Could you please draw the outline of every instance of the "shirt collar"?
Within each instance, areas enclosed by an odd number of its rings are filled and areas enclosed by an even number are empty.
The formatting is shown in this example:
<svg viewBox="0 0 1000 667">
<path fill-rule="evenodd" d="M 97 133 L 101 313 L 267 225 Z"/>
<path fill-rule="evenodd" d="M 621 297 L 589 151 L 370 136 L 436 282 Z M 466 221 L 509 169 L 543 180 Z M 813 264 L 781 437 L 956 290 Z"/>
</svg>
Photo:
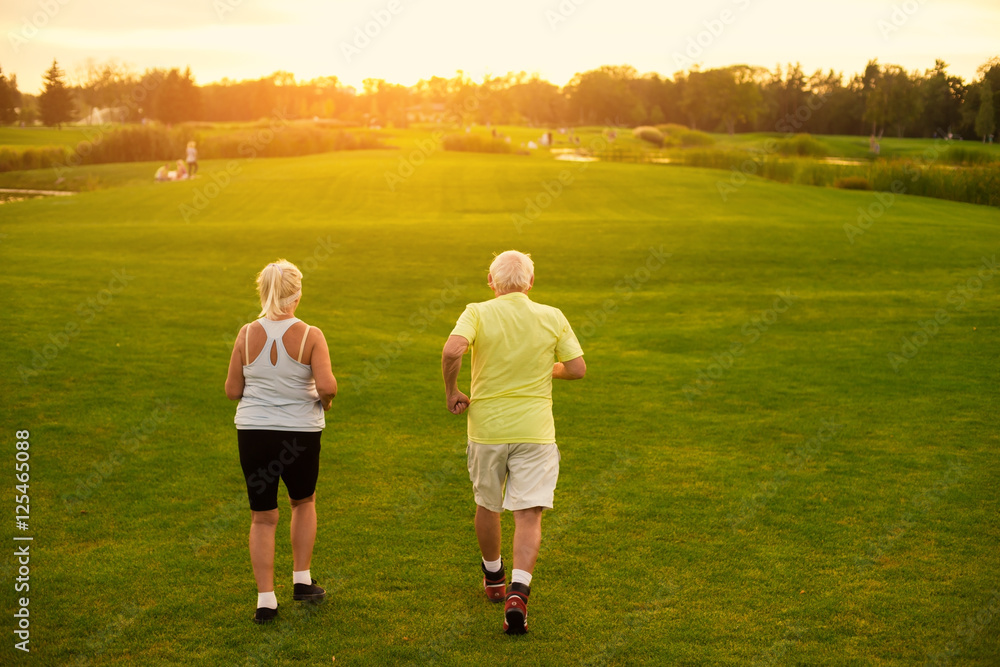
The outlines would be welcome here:
<svg viewBox="0 0 1000 667">
<path fill-rule="evenodd" d="M 514 299 L 521 298 L 528 300 L 530 300 L 527 294 L 523 292 L 511 292 L 506 294 L 495 297 L 496 299 L 514 298 Z"/>
</svg>

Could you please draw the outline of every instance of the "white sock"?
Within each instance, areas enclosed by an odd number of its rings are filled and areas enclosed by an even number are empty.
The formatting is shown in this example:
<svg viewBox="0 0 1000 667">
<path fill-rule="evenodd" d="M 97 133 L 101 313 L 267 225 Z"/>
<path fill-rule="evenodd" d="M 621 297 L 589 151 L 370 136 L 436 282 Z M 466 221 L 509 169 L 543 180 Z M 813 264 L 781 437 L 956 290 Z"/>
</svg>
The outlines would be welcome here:
<svg viewBox="0 0 1000 667">
<path fill-rule="evenodd" d="M 311 579 L 310 570 L 309 569 L 302 571 L 293 571 L 293 584 L 304 584 L 308 585 L 311 584 Z"/>
<path fill-rule="evenodd" d="M 519 569 L 512 569 L 512 583 L 520 583 L 526 586 L 530 586 L 532 578 L 532 574 L 526 571 Z"/>
<path fill-rule="evenodd" d="M 494 561 L 487 561 L 484 557 L 483 562 L 484 566 L 488 572 L 495 573 L 501 570 L 502 564 L 502 557 Z"/>
<path fill-rule="evenodd" d="M 257 607 L 262 608 L 277 609 L 278 603 L 274 591 L 263 593 L 258 593 Z"/>
</svg>

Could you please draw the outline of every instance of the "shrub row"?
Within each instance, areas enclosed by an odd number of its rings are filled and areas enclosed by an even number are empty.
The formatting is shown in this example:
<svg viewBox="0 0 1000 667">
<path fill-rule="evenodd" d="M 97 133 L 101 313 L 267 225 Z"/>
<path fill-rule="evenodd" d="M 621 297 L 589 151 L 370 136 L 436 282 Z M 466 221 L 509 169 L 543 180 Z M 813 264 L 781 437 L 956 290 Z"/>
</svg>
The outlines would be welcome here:
<svg viewBox="0 0 1000 667">
<path fill-rule="evenodd" d="M 0 172 L 56 167 L 144 161 L 173 161 L 184 158 L 187 141 L 196 140 L 199 159 L 270 157 L 288 157 L 343 150 L 371 149 L 385 147 L 377 135 L 368 131 L 350 132 L 339 129 L 273 123 L 242 128 L 223 134 L 200 136 L 195 127 L 184 125 L 174 128 L 152 125 L 127 125 L 105 132 L 95 129 L 92 140 L 80 142 L 74 149 L 64 147 L 0 148 Z"/>
<path fill-rule="evenodd" d="M 0 172 L 15 171 L 34 169 L 49 168 L 60 164 L 64 164 L 70 151 L 64 147 L 44 146 L 42 147 L 21 148 L 9 147 L 0 147 Z"/>
<path fill-rule="evenodd" d="M 786 137 L 775 140 L 777 152 L 782 155 L 789 156 L 812 157 L 825 157 L 831 154 L 825 144 L 808 134 L 797 134 L 792 137 Z"/>
<path fill-rule="evenodd" d="M 785 183 L 898 192 L 901 183 L 904 193 L 915 195 L 989 206 L 1000 206 L 1000 170 L 990 166 L 957 167 L 945 165 L 929 165 L 911 161 L 877 161 L 866 164 L 830 164 L 811 159 L 781 158 L 752 152 L 714 150 L 686 152 L 682 159 L 685 165 L 735 171 Z"/>
<path fill-rule="evenodd" d="M 998 161 L 998 151 L 989 152 L 978 147 L 975 148 L 954 144 L 945 149 L 940 158 L 945 164 L 960 165 L 976 165 L 987 164 Z"/>
<path fill-rule="evenodd" d="M 671 147 L 696 147 L 709 146 L 715 144 L 715 139 L 710 135 L 704 132 L 693 130 L 685 126 L 677 124 L 665 124 L 655 127 L 664 135 L 664 145 Z"/>
<path fill-rule="evenodd" d="M 659 147 L 700 147 L 712 145 L 716 142 L 713 137 L 706 133 L 690 129 L 685 126 L 677 124 L 666 124 L 657 126 L 640 126 L 633 129 L 633 135 L 637 138 Z"/>
<path fill-rule="evenodd" d="M 665 139 L 664 135 L 658 128 L 649 126 L 639 126 L 633 129 L 633 135 L 640 140 L 645 141 L 659 147 L 663 146 Z"/>
</svg>

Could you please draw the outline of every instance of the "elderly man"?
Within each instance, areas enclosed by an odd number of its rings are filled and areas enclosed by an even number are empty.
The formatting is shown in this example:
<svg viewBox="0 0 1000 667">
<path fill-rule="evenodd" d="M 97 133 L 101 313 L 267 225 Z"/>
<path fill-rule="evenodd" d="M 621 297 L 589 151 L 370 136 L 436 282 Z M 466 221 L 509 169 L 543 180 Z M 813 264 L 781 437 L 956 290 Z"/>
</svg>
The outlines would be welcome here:
<svg viewBox="0 0 1000 667">
<path fill-rule="evenodd" d="M 482 555 L 483 584 L 488 599 L 497 603 L 505 599 L 504 630 L 509 634 L 527 633 L 527 605 L 533 572 L 541 541 L 542 508 L 551 508 L 559 470 L 559 458 L 551 406 L 552 379 L 583 379 L 586 369 L 582 349 L 565 316 L 558 309 L 532 302 L 527 295 L 535 280 L 531 257 L 513 250 L 498 254 L 490 266 L 488 283 L 496 298 L 467 306 L 443 348 L 442 363 L 448 410 L 457 415 L 468 410 L 468 466 L 476 504 L 475 529 Z M 504 509 L 514 512 L 513 565 L 510 589 L 505 591 L 506 577 L 501 555 L 501 516 Z M 463 355 L 472 348 L 471 399 L 458 389 L 457 382 Z"/>
</svg>

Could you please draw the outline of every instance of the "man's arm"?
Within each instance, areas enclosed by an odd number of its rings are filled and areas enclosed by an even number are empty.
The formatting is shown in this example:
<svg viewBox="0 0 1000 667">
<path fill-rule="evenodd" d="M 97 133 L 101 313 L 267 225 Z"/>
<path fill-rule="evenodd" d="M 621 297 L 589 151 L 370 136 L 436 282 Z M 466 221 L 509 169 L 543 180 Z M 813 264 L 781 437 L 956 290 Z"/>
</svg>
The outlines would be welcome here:
<svg viewBox="0 0 1000 667">
<path fill-rule="evenodd" d="M 586 366 L 583 355 L 574 359 L 563 362 L 556 362 L 553 367 L 552 375 L 553 379 L 573 380 L 581 379 L 585 376 L 586 370 Z"/>
<path fill-rule="evenodd" d="M 469 341 L 462 336 L 450 335 L 444 347 L 442 354 L 442 370 L 445 386 L 448 410 L 454 414 L 461 414 L 468 408 L 470 400 L 468 396 L 460 391 L 457 386 L 457 382 L 463 357 L 469 346 Z"/>
</svg>

